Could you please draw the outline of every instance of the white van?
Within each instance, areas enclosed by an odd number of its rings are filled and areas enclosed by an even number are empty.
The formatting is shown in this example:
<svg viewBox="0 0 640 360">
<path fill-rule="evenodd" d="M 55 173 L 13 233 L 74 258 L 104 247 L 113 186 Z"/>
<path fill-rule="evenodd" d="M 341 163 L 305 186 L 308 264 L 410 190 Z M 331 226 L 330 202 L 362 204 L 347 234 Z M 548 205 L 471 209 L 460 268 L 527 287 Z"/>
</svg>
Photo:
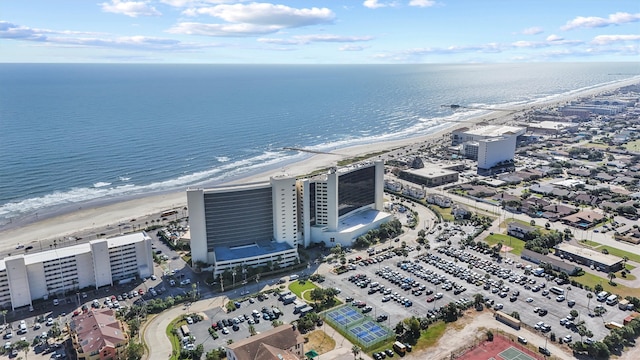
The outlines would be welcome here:
<svg viewBox="0 0 640 360">
<path fill-rule="evenodd" d="M 292 281 L 297 280 L 299 279 L 299 275 L 295 274 L 294 275 L 290 275 L 289 280 Z"/>
<path fill-rule="evenodd" d="M 611 296 L 607 297 L 606 302 L 607 305 L 614 305 L 618 303 L 617 295 L 609 295 Z"/>
<path fill-rule="evenodd" d="M 597 301 L 602 302 L 604 302 L 607 298 L 609 295 L 609 293 L 605 291 L 603 291 L 597 294 Z"/>
</svg>

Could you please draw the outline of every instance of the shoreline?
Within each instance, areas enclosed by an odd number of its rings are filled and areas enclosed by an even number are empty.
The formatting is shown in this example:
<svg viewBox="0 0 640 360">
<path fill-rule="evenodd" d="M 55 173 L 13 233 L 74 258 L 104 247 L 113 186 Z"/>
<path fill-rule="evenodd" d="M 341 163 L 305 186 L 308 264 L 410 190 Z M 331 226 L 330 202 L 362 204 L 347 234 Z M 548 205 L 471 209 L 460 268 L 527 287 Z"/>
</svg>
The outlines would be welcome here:
<svg viewBox="0 0 640 360">
<path fill-rule="evenodd" d="M 71 236 L 81 233 L 98 233 L 100 229 L 116 226 L 120 223 L 129 223 L 133 219 L 145 218 L 152 219 L 163 211 L 186 207 L 186 189 L 168 191 L 157 194 L 146 195 L 142 194 L 132 199 L 104 203 L 99 201 L 95 204 L 81 205 L 78 210 L 70 210 L 62 214 L 53 212 L 51 216 L 30 222 L 18 223 L 0 230 L 0 250 L 14 249 L 16 244 L 27 244 Z M 222 185 L 231 185 L 250 182 L 266 181 L 271 177 L 285 172 L 297 176 L 302 176 L 324 168 L 335 166 L 338 161 L 383 151 L 388 152 L 396 149 L 410 147 L 427 143 L 435 144 L 447 140 L 446 135 L 459 128 L 476 126 L 481 123 L 502 124 L 515 120 L 513 115 L 538 108 L 554 107 L 580 98 L 614 90 L 640 82 L 638 76 L 611 84 L 605 84 L 601 86 L 580 91 L 553 99 L 524 105 L 513 106 L 513 112 L 493 111 L 456 124 L 431 134 L 402 139 L 377 142 L 336 149 L 334 154 L 314 154 L 299 161 L 288 164 L 283 164 L 255 173 L 229 180 Z"/>
</svg>

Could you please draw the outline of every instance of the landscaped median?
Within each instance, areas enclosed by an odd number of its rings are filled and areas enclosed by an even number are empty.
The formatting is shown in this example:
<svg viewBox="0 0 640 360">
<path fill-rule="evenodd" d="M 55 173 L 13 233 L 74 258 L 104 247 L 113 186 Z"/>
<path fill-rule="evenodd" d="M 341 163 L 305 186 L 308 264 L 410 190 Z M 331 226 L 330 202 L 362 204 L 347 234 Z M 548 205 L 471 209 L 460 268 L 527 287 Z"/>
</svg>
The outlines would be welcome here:
<svg viewBox="0 0 640 360">
<path fill-rule="evenodd" d="M 300 298 L 304 299 L 306 301 L 312 302 L 311 295 L 311 290 L 318 288 L 313 282 L 309 281 L 304 281 L 297 280 L 289 284 L 289 288 L 294 294 Z"/>
</svg>

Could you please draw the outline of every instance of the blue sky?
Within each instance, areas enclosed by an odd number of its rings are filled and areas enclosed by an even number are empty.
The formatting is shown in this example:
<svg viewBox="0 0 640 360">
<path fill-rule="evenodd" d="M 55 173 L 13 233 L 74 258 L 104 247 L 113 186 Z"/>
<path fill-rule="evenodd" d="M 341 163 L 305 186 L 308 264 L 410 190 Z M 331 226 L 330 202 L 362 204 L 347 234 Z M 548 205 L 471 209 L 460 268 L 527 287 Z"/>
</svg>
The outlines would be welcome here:
<svg viewBox="0 0 640 360">
<path fill-rule="evenodd" d="M 332 64 L 549 62 L 588 61 L 638 61 L 640 53 L 640 2 L 608 0 L 363 0 L 356 1 L 312 0 L 261 2 L 225 0 L 3 0 L 0 4 L 0 62 L 133 63 L 191 63 Z"/>
</svg>

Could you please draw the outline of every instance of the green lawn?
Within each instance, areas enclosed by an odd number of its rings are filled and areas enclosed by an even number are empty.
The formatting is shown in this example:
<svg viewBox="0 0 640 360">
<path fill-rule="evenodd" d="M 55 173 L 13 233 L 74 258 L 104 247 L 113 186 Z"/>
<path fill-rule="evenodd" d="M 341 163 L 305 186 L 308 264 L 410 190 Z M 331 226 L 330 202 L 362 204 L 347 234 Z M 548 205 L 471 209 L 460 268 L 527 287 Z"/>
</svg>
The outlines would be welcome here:
<svg viewBox="0 0 640 360">
<path fill-rule="evenodd" d="M 170 341 L 175 354 L 170 357 L 169 360 L 178 360 L 178 355 L 181 349 L 180 338 L 179 336 L 173 334 L 172 330 L 175 328 L 180 332 L 180 326 L 186 324 L 186 321 L 180 316 L 169 324 L 166 329 L 166 334 Z"/>
<path fill-rule="evenodd" d="M 579 241 L 581 245 L 582 244 L 587 245 L 593 248 L 596 248 L 602 244 L 589 240 L 584 239 Z"/>
<path fill-rule="evenodd" d="M 430 325 L 426 331 L 422 331 L 421 335 L 416 344 L 412 344 L 413 352 L 423 350 L 435 345 L 445 332 L 447 328 L 447 324 L 444 322 L 437 322 L 437 323 Z M 380 344 L 375 348 L 369 350 L 368 353 L 373 353 L 383 351 L 392 348 L 395 339 L 390 339 L 390 340 Z"/>
<path fill-rule="evenodd" d="M 447 328 L 447 324 L 444 322 L 439 322 L 429 326 L 427 330 L 422 332 L 417 344 L 412 347 L 414 347 L 414 351 L 428 348 L 436 344 L 445 332 Z"/>
<path fill-rule="evenodd" d="M 602 285 L 605 291 L 623 296 L 633 296 L 637 297 L 640 296 L 640 288 L 630 288 L 621 284 L 617 284 L 613 285 L 609 284 L 608 278 L 603 278 L 587 272 L 582 276 L 576 277 L 572 277 L 570 278 L 584 285 L 587 285 L 593 288 L 598 284 Z M 616 279 L 614 279 L 615 284 Z"/>
<path fill-rule="evenodd" d="M 590 142 L 584 145 L 584 147 L 599 149 L 605 149 L 611 146 L 607 145 L 609 144 L 600 143 L 596 143 Z"/>
<path fill-rule="evenodd" d="M 451 208 L 443 208 L 434 204 L 433 204 L 431 205 L 430 205 L 432 209 L 439 213 L 444 221 L 451 221 L 451 222 L 455 220 L 454 216 L 451 213 Z"/>
<path fill-rule="evenodd" d="M 630 151 L 639 151 L 640 149 L 640 139 L 637 139 L 624 145 L 625 148 Z"/>
<path fill-rule="evenodd" d="M 303 298 L 310 301 L 310 298 L 307 292 L 307 298 L 303 297 L 302 293 L 306 291 L 307 290 L 312 290 L 318 287 L 312 282 L 307 280 L 302 283 L 301 284 L 299 280 L 292 282 L 289 286 L 289 290 L 290 290 L 300 298 Z"/>
<path fill-rule="evenodd" d="M 494 234 L 486 237 L 485 241 L 491 246 L 493 246 L 500 242 L 502 242 L 503 245 L 512 247 L 514 249 L 509 252 L 517 255 L 521 254 L 524 248 L 525 242 L 512 236 L 501 234 Z"/>
<path fill-rule="evenodd" d="M 628 259 L 637 263 L 640 263 L 640 254 L 636 254 L 632 253 L 619 249 L 608 246 L 602 246 L 597 249 L 600 251 L 604 249 L 607 249 L 608 253 L 612 255 L 617 256 L 621 258 L 628 257 Z"/>
</svg>

